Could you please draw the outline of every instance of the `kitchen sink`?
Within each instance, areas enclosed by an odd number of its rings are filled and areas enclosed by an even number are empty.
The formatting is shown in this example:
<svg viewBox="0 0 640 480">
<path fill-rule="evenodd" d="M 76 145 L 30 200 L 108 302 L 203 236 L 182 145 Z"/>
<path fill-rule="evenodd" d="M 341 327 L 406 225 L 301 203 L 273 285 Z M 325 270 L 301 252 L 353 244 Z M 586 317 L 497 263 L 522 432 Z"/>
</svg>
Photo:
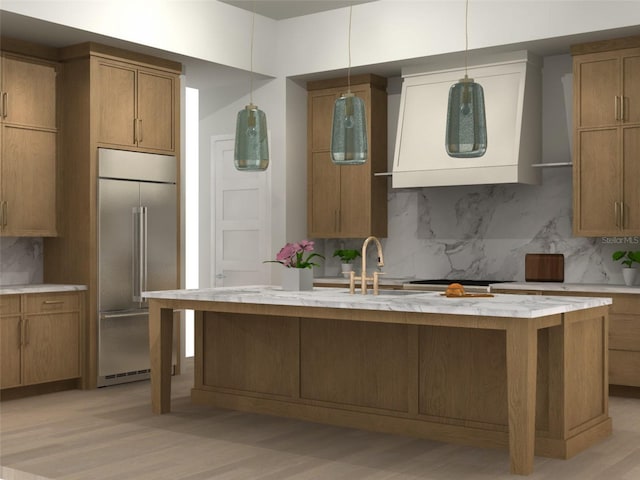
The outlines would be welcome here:
<svg viewBox="0 0 640 480">
<path fill-rule="evenodd" d="M 416 295 L 428 293 L 424 291 L 412 290 L 389 289 L 379 289 L 379 296 L 399 296 Z M 368 297 L 369 296 L 373 295 L 373 291 L 372 287 L 369 287 L 367 293 Z M 353 295 L 362 295 L 360 288 L 358 287 Z M 349 294 L 348 290 L 343 293 Z"/>
</svg>

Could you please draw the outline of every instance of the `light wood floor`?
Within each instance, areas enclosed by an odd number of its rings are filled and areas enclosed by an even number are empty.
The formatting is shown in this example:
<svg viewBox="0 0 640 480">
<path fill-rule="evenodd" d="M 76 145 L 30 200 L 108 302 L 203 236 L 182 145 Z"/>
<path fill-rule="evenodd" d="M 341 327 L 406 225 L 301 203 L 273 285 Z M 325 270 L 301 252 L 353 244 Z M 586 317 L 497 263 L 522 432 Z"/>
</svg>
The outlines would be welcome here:
<svg viewBox="0 0 640 480">
<path fill-rule="evenodd" d="M 205 480 L 252 480 L 320 479 L 324 480 L 495 479 L 519 478 L 508 474 L 509 460 L 507 452 L 450 445 L 406 437 L 374 433 L 278 418 L 190 405 L 189 390 L 192 384 L 192 371 L 186 367 L 186 372 L 173 380 L 172 413 L 160 416 L 151 415 L 149 382 L 108 387 L 92 391 L 68 391 L 0 403 L 0 478 L 7 480 L 42 480 L 53 479 L 76 480 Z M 614 424 L 614 436 L 569 460 L 558 460 L 536 457 L 531 479 L 560 480 L 581 479 L 640 480 L 640 398 L 610 397 L 610 411 Z"/>
</svg>

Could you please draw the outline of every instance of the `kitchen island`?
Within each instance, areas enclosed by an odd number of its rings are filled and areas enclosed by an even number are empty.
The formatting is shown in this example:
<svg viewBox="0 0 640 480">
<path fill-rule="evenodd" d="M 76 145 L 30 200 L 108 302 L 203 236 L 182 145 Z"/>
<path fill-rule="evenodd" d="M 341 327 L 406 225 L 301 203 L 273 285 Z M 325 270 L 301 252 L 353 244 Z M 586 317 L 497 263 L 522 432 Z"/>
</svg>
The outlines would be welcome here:
<svg viewBox="0 0 640 480">
<path fill-rule="evenodd" d="M 286 292 L 272 285 L 192 290 L 145 292 L 150 308 L 151 395 L 154 413 L 170 412 L 172 322 L 174 309 L 196 310 L 195 376 L 191 399 L 196 403 L 420 437 L 448 442 L 510 449 L 511 473 L 526 474 L 532 473 L 534 454 L 567 459 L 611 433 L 611 420 L 608 415 L 607 366 L 608 298 L 497 295 L 493 297 L 447 298 L 435 292 L 390 291 L 377 296 L 354 294 L 340 288 L 319 288 L 306 292 Z"/>
</svg>

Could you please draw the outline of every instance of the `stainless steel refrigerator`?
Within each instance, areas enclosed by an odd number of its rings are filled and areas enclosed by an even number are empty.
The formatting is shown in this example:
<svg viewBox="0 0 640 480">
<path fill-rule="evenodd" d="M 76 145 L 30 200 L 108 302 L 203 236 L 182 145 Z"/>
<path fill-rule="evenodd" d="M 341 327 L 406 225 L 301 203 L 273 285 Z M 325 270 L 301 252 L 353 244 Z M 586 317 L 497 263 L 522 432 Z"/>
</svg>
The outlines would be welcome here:
<svg viewBox="0 0 640 480">
<path fill-rule="evenodd" d="M 99 260 L 98 333 L 98 387 L 149 378 L 149 352 L 148 307 L 141 294 L 145 290 L 177 289 L 177 168 L 176 157 L 99 148 L 98 221 Z"/>
</svg>

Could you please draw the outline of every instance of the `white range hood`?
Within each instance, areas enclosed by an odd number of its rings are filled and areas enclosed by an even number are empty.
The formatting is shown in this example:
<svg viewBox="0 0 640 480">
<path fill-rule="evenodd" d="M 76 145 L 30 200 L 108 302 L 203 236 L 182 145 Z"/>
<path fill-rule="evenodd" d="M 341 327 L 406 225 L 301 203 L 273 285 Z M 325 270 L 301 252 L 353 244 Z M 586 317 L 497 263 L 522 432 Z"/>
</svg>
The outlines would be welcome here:
<svg viewBox="0 0 640 480">
<path fill-rule="evenodd" d="M 541 120 L 542 98 L 541 60 L 528 52 L 520 51 L 484 58 L 481 65 L 468 66 L 468 76 L 483 86 L 485 99 L 488 145 L 485 155 L 475 158 L 452 158 L 447 155 L 445 147 L 445 131 L 449 88 L 465 75 L 464 68 L 422 67 L 402 70 L 403 81 L 392 178 L 392 188 L 457 185 L 512 183 L 540 184 L 540 169 L 531 166 L 541 161 Z"/>
</svg>

